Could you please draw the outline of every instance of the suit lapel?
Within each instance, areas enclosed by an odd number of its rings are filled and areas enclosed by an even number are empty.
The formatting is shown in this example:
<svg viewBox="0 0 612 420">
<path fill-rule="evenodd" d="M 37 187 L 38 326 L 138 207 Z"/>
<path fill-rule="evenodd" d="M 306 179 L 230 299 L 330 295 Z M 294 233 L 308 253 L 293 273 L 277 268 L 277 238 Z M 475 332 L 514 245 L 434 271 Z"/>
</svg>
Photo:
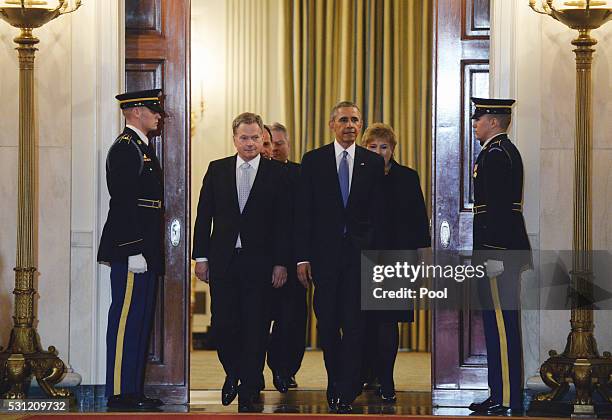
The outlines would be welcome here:
<svg viewBox="0 0 612 420">
<path fill-rule="evenodd" d="M 337 165 L 336 161 L 335 148 L 334 143 L 331 143 L 328 147 L 328 156 L 325 160 L 325 165 L 324 169 L 327 174 L 323 179 L 335 179 L 335 182 L 331 182 L 331 187 L 334 191 L 334 195 L 337 197 L 339 208 L 344 208 L 342 197 L 342 193 L 340 188 Z"/>
<path fill-rule="evenodd" d="M 347 209 L 351 203 L 351 199 L 353 195 L 352 191 L 357 191 L 362 185 L 364 181 L 365 171 L 366 165 L 364 157 L 364 151 L 357 145 L 355 149 L 355 154 L 351 184 L 347 205 Z"/>
<path fill-rule="evenodd" d="M 259 165 L 248 197 L 247 201 L 243 210 L 243 214 L 247 212 L 249 207 L 249 203 L 251 202 L 253 197 L 255 196 L 265 183 L 265 177 L 268 166 L 267 165 L 269 162 L 262 156 L 260 159 Z"/>
<path fill-rule="evenodd" d="M 238 198 L 237 184 L 236 175 L 236 167 L 237 155 L 235 155 L 230 159 L 228 161 L 228 165 L 225 169 L 226 174 L 225 174 L 227 178 L 231 180 L 230 184 L 231 192 L 230 196 L 232 197 L 232 205 L 235 210 L 240 213 Z"/>
</svg>

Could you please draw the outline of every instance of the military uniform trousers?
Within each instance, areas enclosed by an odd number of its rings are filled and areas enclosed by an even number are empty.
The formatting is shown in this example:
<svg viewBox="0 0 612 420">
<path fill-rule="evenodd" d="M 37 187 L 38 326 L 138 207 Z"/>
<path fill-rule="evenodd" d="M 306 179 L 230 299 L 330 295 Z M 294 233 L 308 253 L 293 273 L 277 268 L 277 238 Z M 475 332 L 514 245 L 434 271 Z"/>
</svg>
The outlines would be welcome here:
<svg viewBox="0 0 612 420">
<path fill-rule="evenodd" d="M 277 374 L 293 376 L 298 372 L 304 356 L 307 319 L 307 290 L 298 282 L 295 272 L 289 277 L 285 285 L 280 288 L 271 290 L 271 319 L 273 323 L 268 345 L 267 359 L 269 368 Z"/>
<path fill-rule="evenodd" d="M 488 383 L 492 400 L 518 411 L 522 408 L 523 388 L 523 365 L 521 336 L 520 285 L 520 276 L 521 270 L 508 264 L 500 276 L 490 278 L 486 277 L 480 281 L 479 294 L 483 309 L 482 314 L 485 339 L 487 349 Z"/>
<path fill-rule="evenodd" d="M 140 274 L 128 272 L 127 262 L 112 262 L 111 267 L 111 276 L 112 302 L 109 310 L 106 342 L 107 346 L 106 396 L 118 395 L 143 394 L 146 359 L 154 314 L 157 288 L 157 274 L 151 270 Z"/>
</svg>

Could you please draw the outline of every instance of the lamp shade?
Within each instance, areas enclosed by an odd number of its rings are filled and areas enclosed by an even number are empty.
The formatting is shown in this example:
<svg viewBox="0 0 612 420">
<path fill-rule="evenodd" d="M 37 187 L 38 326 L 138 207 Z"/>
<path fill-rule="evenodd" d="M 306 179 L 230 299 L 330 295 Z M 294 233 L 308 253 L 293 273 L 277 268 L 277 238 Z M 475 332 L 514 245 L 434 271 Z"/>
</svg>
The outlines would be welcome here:
<svg viewBox="0 0 612 420">
<path fill-rule="evenodd" d="M 529 6 L 536 12 L 549 15 L 573 29 L 585 31 L 598 28 L 612 18 L 612 0 L 529 0 Z"/>
<path fill-rule="evenodd" d="M 30 8 L 35 9 L 37 8 L 51 10 L 58 10 L 62 13 L 66 13 L 77 9 L 82 1 L 78 0 L 0 0 L 0 8 Z"/>
<path fill-rule="evenodd" d="M 560 11 L 564 10 L 579 9 L 606 9 L 610 7 L 609 1 L 605 0 L 553 0 L 552 2 L 548 2 L 552 8 Z"/>
<path fill-rule="evenodd" d="M 36 28 L 41 26 L 60 15 L 72 12 L 79 8 L 82 2 L 81 0 L 0 0 L 0 18 L 19 28 Z"/>
</svg>

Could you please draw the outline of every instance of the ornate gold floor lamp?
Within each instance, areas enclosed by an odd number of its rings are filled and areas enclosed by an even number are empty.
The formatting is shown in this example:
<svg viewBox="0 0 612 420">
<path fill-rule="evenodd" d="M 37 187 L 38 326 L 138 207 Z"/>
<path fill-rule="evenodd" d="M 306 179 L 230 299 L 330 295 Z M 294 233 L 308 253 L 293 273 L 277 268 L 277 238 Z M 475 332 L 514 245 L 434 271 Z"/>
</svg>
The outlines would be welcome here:
<svg viewBox="0 0 612 420">
<path fill-rule="evenodd" d="M 591 194 L 592 172 L 592 127 L 591 68 L 596 40 L 590 36 L 591 30 L 598 28 L 612 18 L 612 9 L 603 1 L 583 1 L 543 0 L 538 7 L 535 0 L 530 0 L 529 5 L 536 12 L 548 15 L 580 33 L 572 42 L 576 58 L 576 120 L 573 224 L 573 260 L 571 278 L 577 296 L 592 296 L 592 207 Z M 551 349 L 550 357 L 539 369 L 544 383 L 552 390 L 536 396 L 530 407 L 530 414 L 595 415 L 607 415 L 612 412 L 612 357 L 609 351 L 600 356 L 594 335 L 593 310 L 591 304 L 573 300 L 571 315 L 571 328 L 565 349 L 561 355 Z M 571 403 L 562 401 L 573 382 L 577 395 Z M 604 403 L 594 403 L 594 392 L 598 392 Z"/>
<path fill-rule="evenodd" d="M 47 352 L 43 350 L 34 324 L 34 296 L 36 292 L 34 285 L 34 278 L 36 271 L 34 256 L 34 244 L 37 239 L 34 234 L 35 202 L 36 193 L 35 166 L 34 63 L 36 45 L 39 41 L 32 33 L 33 29 L 40 27 L 59 16 L 76 10 L 81 4 L 81 0 L 0 0 L 0 18 L 22 31 L 15 39 L 19 56 L 19 147 L 17 251 L 15 274 L 15 296 L 14 323 L 7 349 L 0 348 L 0 396 L 11 399 L 21 399 L 26 397 L 32 374 L 49 397 L 69 397 L 68 391 L 53 388 L 61 379 L 65 371 L 65 366 L 54 347 L 50 346 Z"/>
</svg>

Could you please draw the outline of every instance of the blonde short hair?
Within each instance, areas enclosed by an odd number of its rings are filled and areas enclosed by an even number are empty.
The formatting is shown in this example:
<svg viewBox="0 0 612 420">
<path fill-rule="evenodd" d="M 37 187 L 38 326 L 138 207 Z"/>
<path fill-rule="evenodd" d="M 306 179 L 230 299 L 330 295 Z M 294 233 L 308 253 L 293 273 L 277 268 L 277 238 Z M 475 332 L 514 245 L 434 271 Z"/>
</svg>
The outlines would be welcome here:
<svg viewBox="0 0 612 420">
<path fill-rule="evenodd" d="M 262 118 L 257 114 L 249 112 L 244 112 L 239 115 L 233 120 L 232 125 L 232 131 L 235 136 L 238 127 L 242 124 L 247 124 L 247 125 L 255 123 L 259 126 L 263 133 L 264 126 Z"/>
<path fill-rule="evenodd" d="M 396 135 L 392 127 L 386 124 L 382 123 L 375 123 L 370 125 L 364 133 L 362 139 L 362 145 L 367 146 L 368 144 L 376 139 L 381 139 L 386 141 L 394 148 L 396 147 L 397 143 Z"/>
</svg>

